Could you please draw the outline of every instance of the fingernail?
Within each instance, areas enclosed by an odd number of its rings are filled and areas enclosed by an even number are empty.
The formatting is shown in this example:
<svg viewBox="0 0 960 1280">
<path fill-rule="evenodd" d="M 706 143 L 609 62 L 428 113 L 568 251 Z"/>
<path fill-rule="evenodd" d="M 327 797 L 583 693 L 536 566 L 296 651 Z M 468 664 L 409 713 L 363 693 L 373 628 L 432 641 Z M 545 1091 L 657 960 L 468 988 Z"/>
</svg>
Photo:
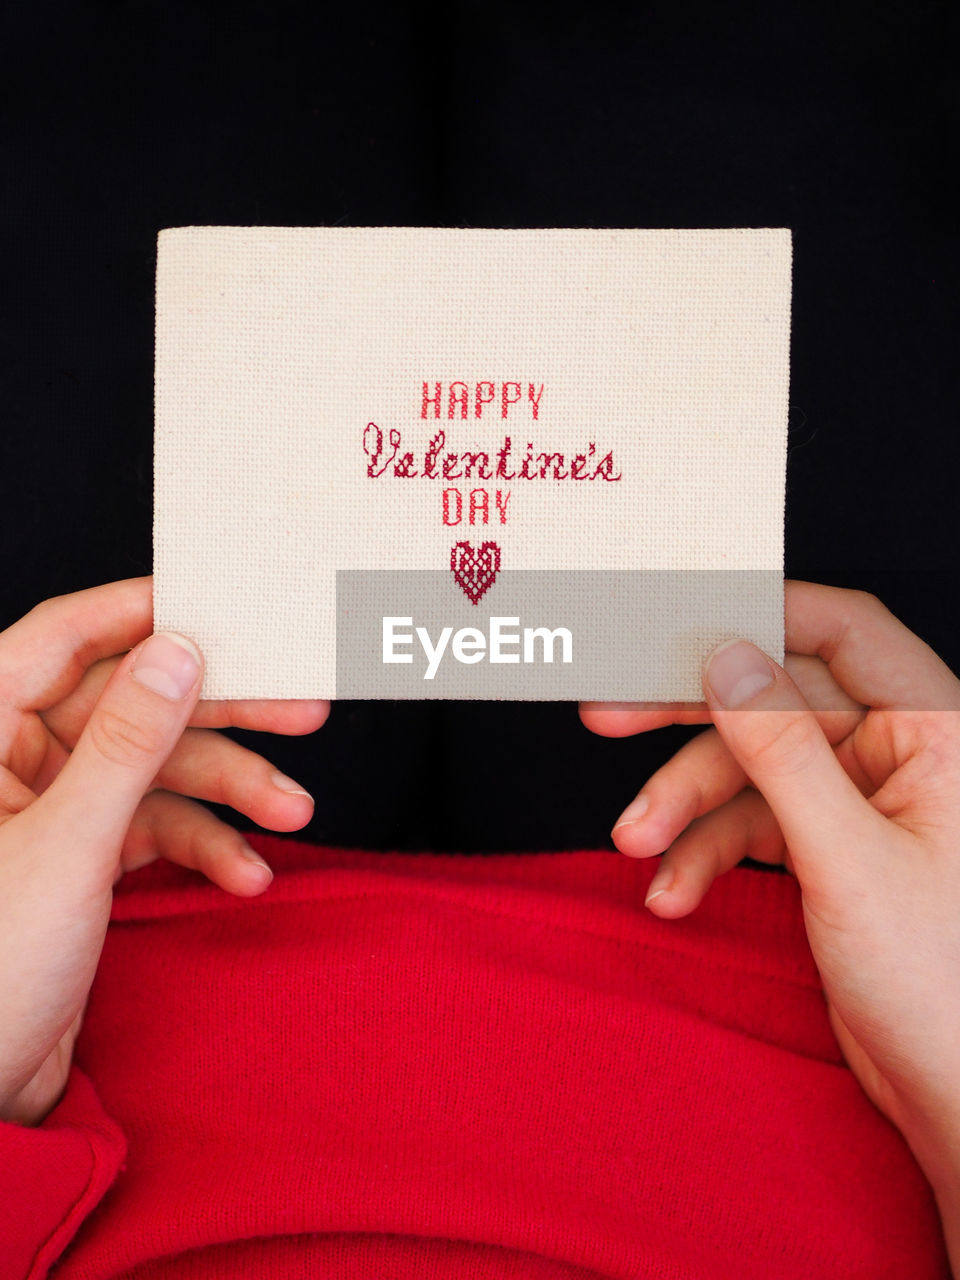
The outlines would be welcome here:
<svg viewBox="0 0 960 1280">
<path fill-rule="evenodd" d="M 179 701 L 193 689 L 200 671 L 201 657 L 196 647 L 186 638 L 174 633 L 157 633 L 148 639 L 141 648 L 131 674 L 137 682 L 171 701 Z"/>
<path fill-rule="evenodd" d="M 613 831 L 628 824 L 638 822 L 646 813 L 650 806 L 649 798 L 641 793 L 624 811 L 614 826 Z"/>
<path fill-rule="evenodd" d="M 716 648 L 708 659 L 706 669 L 707 679 L 716 698 L 724 707 L 737 708 L 773 683 L 774 675 L 769 660 L 756 646 L 745 640 L 732 640 Z"/>
<path fill-rule="evenodd" d="M 240 853 L 245 859 L 269 872 L 271 879 L 273 878 L 273 873 L 267 862 L 248 844 L 245 841 L 240 848 Z"/>
<path fill-rule="evenodd" d="M 296 782 L 278 771 L 275 771 L 272 776 L 273 785 L 286 793 L 303 795 L 312 800 L 314 798 Z"/>
<path fill-rule="evenodd" d="M 652 900 L 669 891 L 672 886 L 674 877 L 671 867 L 667 866 L 659 869 L 650 884 L 644 905 L 648 907 Z"/>
</svg>

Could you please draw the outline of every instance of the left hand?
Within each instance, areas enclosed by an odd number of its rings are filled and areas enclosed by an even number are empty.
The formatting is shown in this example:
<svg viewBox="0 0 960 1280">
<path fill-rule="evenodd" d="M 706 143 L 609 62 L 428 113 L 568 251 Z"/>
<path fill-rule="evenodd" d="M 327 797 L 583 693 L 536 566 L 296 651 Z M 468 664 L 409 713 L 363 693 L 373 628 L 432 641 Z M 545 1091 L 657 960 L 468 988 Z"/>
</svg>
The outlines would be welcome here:
<svg viewBox="0 0 960 1280">
<path fill-rule="evenodd" d="M 136 809 L 122 845 L 115 878 L 161 858 L 201 872 L 226 891 L 243 896 L 259 893 L 271 882 L 264 864 L 235 828 L 220 820 L 198 800 L 230 806 L 264 828 L 280 831 L 298 830 L 311 819 L 313 799 L 290 778 L 278 786 L 276 770 L 265 758 L 213 731 L 228 726 L 288 735 L 306 735 L 322 727 L 329 713 L 329 701 L 251 700 L 231 702 L 199 701 L 179 742 Z M 4 690 L 0 691 L 0 744 L 7 769 L 36 796 L 41 795 L 64 767 L 103 689 L 125 654 L 152 633 L 152 578 L 147 576 L 107 584 L 45 602 L 4 632 Z"/>
<path fill-rule="evenodd" d="M 314 805 L 309 795 L 274 771 L 266 760 L 211 730 L 229 724 L 288 733 L 308 733 L 323 723 L 329 708 L 325 702 L 199 703 L 204 657 L 187 636 L 152 636 L 151 579 L 142 577 L 46 600 L 0 634 L 0 974 L 0 1122 L 39 1124 L 62 1095 L 110 916 L 114 885 L 124 872 L 161 856 L 199 871 L 230 892 L 247 897 L 262 892 L 272 879 L 269 868 L 236 831 L 188 796 L 229 804 L 270 828 L 294 831 L 307 823 Z"/>
</svg>

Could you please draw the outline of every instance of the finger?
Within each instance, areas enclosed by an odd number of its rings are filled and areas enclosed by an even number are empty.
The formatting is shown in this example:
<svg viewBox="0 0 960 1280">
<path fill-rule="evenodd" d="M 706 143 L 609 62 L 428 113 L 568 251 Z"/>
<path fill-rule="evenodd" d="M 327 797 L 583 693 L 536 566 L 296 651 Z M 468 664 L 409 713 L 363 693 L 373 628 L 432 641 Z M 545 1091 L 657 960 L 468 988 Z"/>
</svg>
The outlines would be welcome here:
<svg viewBox="0 0 960 1280">
<path fill-rule="evenodd" d="M 69 759 L 45 792 L 17 818 L 29 833 L 25 840 L 34 861 L 48 864 L 50 877 L 61 876 L 63 859 L 69 859 L 73 872 L 95 889 L 109 869 L 110 881 L 133 813 L 180 738 L 198 696 L 202 678 L 202 658 L 192 643 L 183 637 L 166 634 L 154 636 L 135 648 L 119 665 L 101 695 Z"/>
<path fill-rule="evenodd" d="M 650 910 L 664 918 L 676 918 L 689 914 L 699 905 L 715 879 L 737 865 L 746 857 L 772 864 L 789 862 L 779 825 L 762 796 L 752 788 L 748 788 L 724 805 L 690 824 L 665 852 L 644 900 Z"/>
<path fill-rule="evenodd" d="M 185 868 L 197 871 L 228 892 L 242 896 L 253 896 L 264 891 L 274 877 L 268 865 L 250 846 L 241 834 L 218 818 L 203 806 L 183 797 L 157 790 L 144 797 L 135 813 L 124 843 L 116 879 L 126 872 L 138 869 L 161 857 Z"/>
<path fill-rule="evenodd" d="M 960 682 L 935 652 L 901 622 L 875 597 L 868 593 L 795 580 L 785 581 L 785 646 L 791 652 L 818 656 L 826 663 L 837 685 L 865 706 L 880 708 L 898 707 L 911 710 L 960 709 Z"/>
<path fill-rule="evenodd" d="M 212 730 L 187 729 L 154 780 L 154 786 L 207 801 L 230 806 L 254 820 L 258 825 L 280 831 L 298 830 L 311 820 L 314 804 L 312 796 L 298 783 L 283 774 L 262 756 Z M 32 778 L 25 779 L 38 795 L 46 789 L 69 758 L 69 754 L 54 737 L 39 769 Z"/>
<path fill-rule="evenodd" d="M 278 771 L 266 758 L 212 730 L 188 729 L 157 776 L 156 783 L 159 787 L 210 802 L 229 806 L 249 817 L 260 826 L 279 831 L 299 830 L 312 818 L 314 799 L 300 784 Z"/>
<path fill-rule="evenodd" d="M 783 666 L 800 691 L 806 703 L 813 709 L 818 721 L 831 742 L 835 744 L 852 732 L 865 715 L 868 708 L 849 695 L 836 681 L 826 663 L 817 656 L 787 652 Z"/>
<path fill-rule="evenodd" d="M 42 793 L 64 765 L 69 755 L 57 738 L 49 732 L 38 714 L 10 711 L 9 735 L 0 735 L 0 750 L 10 771 L 38 795 Z"/>
<path fill-rule="evenodd" d="M 192 727 L 207 728 L 234 727 L 293 736 L 312 733 L 322 727 L 329 715 L 330 703 L 326 700 L 225 700 L 198 702 L 189 722 Z M 72 747 L 107 681 L 121 661 L 120 656 L 98 661 L 88 669 L 74 690 L 60 702 L 42 713 L 44 722 L 66 746 Z"/>
<path fill-rule="evenodd" d="M 704 689 L 717 728 L 731 753 L 774 812 L 804 888 L 830 897 L 846 890 L 856 891 L 856 880 L 862 878 L 864 860 L 880 857 L 875 847 L 889 848 L 886 820 L 871 806 L 841 766 L 816 718 L 790 676 L 752 643 L 740 639 L 720 646 L 708 655 L 703 678 Z"/>
<path fill-rule="evenodd" d="M 13 772 L 5 767 L 0 766 L 0 822 L 12 815 L 20 812 L 36 800 L 38 794 Z"/>
<path fill-rule="evenodd" d="M 229 805 L 253 819 L 258 825 L 284 831 L 301 829 L 310 819 L 314 803 L 307 790 L 275 769 L 265 758 L 209 729 L 186 729 L 155 781 L 156 786 L 211 802 Z M 73 747 L 109 677 L 119 664 L 119 659 L 99 663 L 86 674 L 80 685 L 63 703 L 41 714 L 43 723 L 54 736 L 42 765 L 31 784 L 38 794 L 46 788 L 66 762 L 67 754 L 62 744 Z M 209 704 L 223 710 L 250 708 L 250 719 L 262 726 L 268 723 L 300 731 L 310 731 L 325 719 L 329 703 L 236 703 Z M 191 718 L 193 722 L 203 704 L 199 702 Z M 273 708 L 280 708 L 281 715 L 270 716 Z"/>
<path fill-rule="evenodd" d="M 750 781 L 715 727 L 702 732 L 678 749 L 677 753 L 651 776 L 634 801 L 626 808 L 613 828 L 612 837 L 617 848 L 630 856 L 644 857 L 662 853 L 690 822 L 727 802 Z M 842 763 L 862 794 L 871 794 L 875 788 L 845 741 L 861 721 L 864 709 L 836 689 L 836 708 L 816 714 L 830 744 L 841 743 Z M 791 665 L 802 684 L 804 694 L 808 688 L 825 696 L 833 679 L 820 659 L 801 658 Z"/>
<path fill-rule="evenodd" d="M 598 735 L 608 737 L 625 737 L 673 724 L 697 724 L 710 722 L 709 710 L 706 703 L 680 702 L 656 703 L 619 703 L 581 702 L 579 708 L 580 718 L 586 727 Z"/>
<path fill-rule="evenodd" d="M 617 849 L 632 857 L 647 857 L 662 853 L 692 821 L 730 800 L 748 783 L 747 776 L 715 729 L 708 729 L 687 742 L 649 778 L 636 798 L 624 811 L 610 833 Z"/>
<path fill-rule="evenodd" d="M 324 725 L 330 713 L 330 702 L 326 700 L 225 700 L 221 701 L 200 701 L 190 724 L 196 727 L 213 728 L 235 727 L 290 736 L 312 734 Z"/>
<path fill-rule="evenodd" d="M 52 755 L 59 760 L 57 741 L 49 733 L 38 715 L 0 705 L 0 760 L 16 776 L 39 793 L 42 788 L 36 781 L 41 772 L 48 772 L 46 765 L 47 758 Z"/>
<path fill-rule="evenodd" d="M 44 601 L 0 634 L 0 703 L 23 709 L 40 710 L 60 701 L 78 684 L 88 667 L 99 660 L 125 652 L 148 636 L 152 629 L 152 578 L 148 576 L 112 583 Z"/>
</svg>

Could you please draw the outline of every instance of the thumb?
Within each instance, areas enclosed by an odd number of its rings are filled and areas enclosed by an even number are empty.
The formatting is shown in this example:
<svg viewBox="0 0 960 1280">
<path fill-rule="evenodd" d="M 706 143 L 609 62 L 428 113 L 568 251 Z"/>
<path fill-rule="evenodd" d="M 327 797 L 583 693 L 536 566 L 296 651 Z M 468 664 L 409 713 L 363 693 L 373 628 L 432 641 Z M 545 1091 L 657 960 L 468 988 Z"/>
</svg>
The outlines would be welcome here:
<svg viewBox="0 0 960 1280">
<path fill-rule="evenodd" d="M 832 891 L 851 882 L 864 858 L 872 857 L 886 820 L 870 805 L 843 768 L 801 692 L 785 670 L 750 642 L 736 639 L 715 648 L 704 663 L 703 688 L 715 725 L 729 750 L 767 802 L 779 824 L 799 881 L 805 889 Z"/>
<path fill-rule="evenodd" d="M 197 702 L 202 681 L 203 656 L 188 639 L 173 633 L 159 633 L 148 638 L 124 657 L 105 686 L 67 762 L 29 811 L 45 830 L 69 838 L 70 853 L 74 858 L 79 850 L 117 856 L 135 810 L 182 735 Z"/>
</svg>

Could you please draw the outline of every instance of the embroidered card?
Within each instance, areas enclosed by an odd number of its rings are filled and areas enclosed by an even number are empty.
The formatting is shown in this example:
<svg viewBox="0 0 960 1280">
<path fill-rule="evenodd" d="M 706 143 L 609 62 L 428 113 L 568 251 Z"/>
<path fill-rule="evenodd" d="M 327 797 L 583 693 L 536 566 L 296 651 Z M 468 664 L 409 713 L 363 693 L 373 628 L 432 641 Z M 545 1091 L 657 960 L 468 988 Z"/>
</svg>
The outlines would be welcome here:
<svg viewBox="0 0 960 1280">
<path fill-rule="evenodd" d="M 789 230 L 507 229 L 384 227 L 180 227 L 159 232 L 157 263 L 154 624 L 192 637 L 205 652 L 204 698 L 478 698 L 700 701 L 700 661 L 715 643 L 742 635 L 783 661 L 783 533 L 788 395 L 791 241 Z"/>
</svg>

